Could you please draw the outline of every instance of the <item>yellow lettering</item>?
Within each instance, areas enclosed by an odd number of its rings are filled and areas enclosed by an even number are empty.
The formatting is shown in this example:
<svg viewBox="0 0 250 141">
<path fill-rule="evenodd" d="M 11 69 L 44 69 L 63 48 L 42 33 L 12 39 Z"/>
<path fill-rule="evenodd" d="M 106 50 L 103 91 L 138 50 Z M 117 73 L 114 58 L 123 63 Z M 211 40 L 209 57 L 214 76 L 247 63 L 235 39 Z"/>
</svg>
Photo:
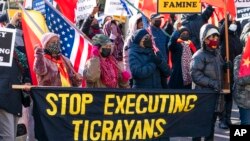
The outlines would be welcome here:
<svg viewBox="0 0 250 141">
<path fill-rule="evenodd" d="M 67 99 L 69 96 L 69 94 L 65 93 L 64 94 L 60 94 L 57 96 L 61 98 L 61 104 L 62 102 L 61 107 L 61 115 L 65 115 L 66 113 Z"/>
<path fill-rule="evenodd" d="M 117 97 L 116 95 L 117 105 L 115 112 L 117 114 L 119 114 L 119 112 L 123 114 L 125 113 L 124 109 L 124 105 L 126 100 L 126 96 L 122 96 L 122 98 L 120 98 L 119 94 Z"/>
<path fill-rule="evenodd" d="M 131 99 L 134 100 L 135 99 L 135 95 L 127 95 L 127 99 L 126 108 L 126 114 L 134 114 L 134 110 L 131 110 L 130 112 L 130 108 L 135 107 L 135 103 L 131 101 Z"/>
<path fill-rule="evenodd" d="M 197 101 L 197 96 L 195 95 L 190 95 L 187 97 L 186 104 L 184 110 L 186 112 L 187 112 L 193 109 L 195 106 L 194 104 L 190 104 L 191 100 L 193 102 Z"/>
<path fill-rule="evenodd" d="M 146 95 L 139 95 L 137 99 L 136 100 L 136 113 L 139 114 L 143 114 L 147 112 L 147 108 L 146 107 L 142 108 L 142 111 L 140 107 L 141 107 L 142 100 L 144 100 L 144 102 L 148 102 L 148 97 L 147 99 Z"/>
<path fill-rule="evenodd" d="M 88 134 L 89 126 L 89 120 L 85 120 L 84 123 L 84 128 L 83 135 L 83 139 L 84 141 L 88 140 L 89 132 Z"/>
<path fill-rule="evenodd" d="M 102 140 L 112 140 L 112 129 L 114 128 L 114 124 L 113 121 L 111 121 L 105 120 L 104 122 L 103 120 L 102 134 Z M 107 135 L 107 139 L 106 137 Z"/>
<path fill-rule="evenodd" d="M 73 120 L 72 123 L 73 124 L 75 128 L 74 129 L 74 140 L 77 141 L 79 140 L 79 135 L 80 125 L 83 124 L 83 120 Z"/>
<path fill-rule="evenodd" d="M 131 120 L 129 123 L 126 119 L 124 122 L 124 123 L 126 130 L 126 134 L 127 132 L 126 136 L 126 140 L 129 140 L 130 138 L 130 136 L 131 130 L 135 122 L 135 120 Z"/>
<path fill-rule="evenodd" d="M 93 95 L 88 93 L 84 94 L 82 94 L 82 98 L 81 109 L 81 115 L 85 115 L 86 111 L 86 106 L 87 104 L 91 104 L 93 101 Z"/>
<path fill-rule="evenodd" d="M 162 135 L 164 132 L 164 127 L 162 127 L 168 123 L 164 120 L 166 119 L 157 119 L 156 122 L 156 128 L 158 129 L 159 133 L 155 132 L 154 133 L 154 137 L 158 137 Z"/>
<path fill-rule="evenodd" d="M 137 121 L 136 124 L 132 138 L 133 139 L 142 139 L 142 125 L 141 121 Z"/>
<path fill-rule="evenodd" d="M 160 97 L 162 100 L 160 108 L 160 113 L 164 113 L 166 108 L 167 99 L 169 99 L 169 95 L 160 95 Z"/>
<path fill-rule="evenodd" d="M 112 140 L 123 140 L 123 125 L 122 127 L 123 124 L 121 120 L 118 120 L 116 125 L 115 128 Z"/>
<path fill-rule="evenodd" d="M 176 95 L 175 107 L 173 113 L 179 112 L 183 112 L 182 111 L 185 105 L 185 100 L 186 96 L 185 95 L 181 95 L 180 97 L 180 95 Z"/>
<path fill-rule="evenodd" d="M 151 124 L 148 119 L 145 119 L 144 122 L 143 135 L 143 139 L 146 139 L 148 135 L 149 138 L 152 138 L 153 136 L 154 129 L 155 125 L 154 127 L 155 123 L 155 119 L 152 119 L 151 122 Z"/>
<path fill-rule="evenodd" d="M 100 128 L 101 124 L 101 121 L 96 121 L 98 120 L 91 122 L 90 133 L 90 139 L 93 140 L 99 140 L 101 135 L 101 133 L 99 132 L 95 132 L 94 128 L 95 130 L 95 126 L 99 126 Z"/>
<path fill-rule="evenodd" d="M 57 111 L 57 107 L 55 103 L 53 102 L 58 101 L 58 99 L 57 95 L 53 93 L 49 93 L 46 97 L 47 102 L 49 103 L 52 109 L 46 109 L 46 110 L 48 114 L 48 115 L 52 116 L 56 115 Z"/>
<path fill-rule="evenodd" d="M 80 113 L 81 109 L 80 105 L 81 101 L 81 96 L 78 94 L 71 94 L 70 98 L 69 113 L 72 115 L 76 115 Z M 75 110 L 74 108 L 75 106 Z"/>
<path fill-rule="evenodd" d="M 155 96 L 150 95 L 149 98 L 148 110 L 150 113 L 154 113 L 157 112 L 159 104 L 159 96 L 157 95 L 153 95 Z M 154 96 L 155 98 L 155 103 L 154 100 Z"/>
<path fill-rule="evenodd" d="M 104 115 L 113 115 L 113 112 L 109 112 L 108 109 L 114 107 L 114 103 L 112 103 L 111 104 L 110 99 L 114 99 L 115 97 L 115 95 L 106 95 L 105 99 L 104 110 Z"/>
</svg>

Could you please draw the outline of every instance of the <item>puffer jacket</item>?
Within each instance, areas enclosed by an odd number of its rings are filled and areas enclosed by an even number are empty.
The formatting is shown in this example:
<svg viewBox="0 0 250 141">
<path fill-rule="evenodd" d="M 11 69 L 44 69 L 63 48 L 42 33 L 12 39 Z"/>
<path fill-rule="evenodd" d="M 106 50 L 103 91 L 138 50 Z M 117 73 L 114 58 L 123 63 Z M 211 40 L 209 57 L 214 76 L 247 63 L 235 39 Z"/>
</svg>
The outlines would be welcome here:
<svg viewBox="0 0 250 141">
<path fill-rule="evenodd" d="M 215 52 L 211 52 L 203 48 L 199 50 L 193 55 L 191 62 L 191 75 L 192 79 L 195 84 L 195 89 L 209 89 L 219 91 L 222 89 L 223 67 L 224 62 L 221 56 L 220 55 L 218 50 Z"/>
<path fill-rule="evenodd" d="M 234 63 L 234 88 L 233 97 L 235 101 L 238 106 L 246 109 L 250 109 L 250 76 L 240 78 L 238 77 L 239 71 L 240 63 L 242 56 L 243 55 L 239 55 L 235 58 Z"/>
<path fill-rule="evenodd" d="M 133 88 L 162 88 L 161 79 L 161 75 L 165 77 L 168 77 L 170 74 L 170 70 L 168 66 L 167 67 L 166 62 L 160 52 L 158 52 L 158 54 L 162 60 L 162 63 L 157 66 L 152 60 L 150 56 L 150 55 L 154 53 L 152 49 L 153 48 L 143 48 L 136 44 L 132 44 L 131 47 L 131 49 L 129 51 L 129 64 L 132 75 L 133 81 Z"/>
</svg>

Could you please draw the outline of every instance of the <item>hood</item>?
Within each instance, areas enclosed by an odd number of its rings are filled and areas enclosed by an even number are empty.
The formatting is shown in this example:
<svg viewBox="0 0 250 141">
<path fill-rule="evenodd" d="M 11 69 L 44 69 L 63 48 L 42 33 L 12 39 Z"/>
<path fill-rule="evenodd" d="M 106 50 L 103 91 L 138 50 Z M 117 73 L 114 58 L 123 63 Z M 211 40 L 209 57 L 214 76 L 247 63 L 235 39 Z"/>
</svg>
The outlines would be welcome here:
<svg viewBox="0 0 250 141">
<path fill-rule="evenodd" d="M 204 48 L 205 47 L 204 42 L 205 39 L 209 36 L 215 33 L 219 35 L 220 35 L 219 32 L 218 28 L 215 26 L 211 24 L 205 24 L 201 27 L 200 32 L 200 43 L 202 48 Z"/>
<path fill-rule="evenodd" d="M 133 34 L 137 29 L 137 24 L 138 20 L 142 18 L 142 14 L 138 13 L 140 14 L 133 15 L 129 20 L 129 34 Z"/>
</svg>

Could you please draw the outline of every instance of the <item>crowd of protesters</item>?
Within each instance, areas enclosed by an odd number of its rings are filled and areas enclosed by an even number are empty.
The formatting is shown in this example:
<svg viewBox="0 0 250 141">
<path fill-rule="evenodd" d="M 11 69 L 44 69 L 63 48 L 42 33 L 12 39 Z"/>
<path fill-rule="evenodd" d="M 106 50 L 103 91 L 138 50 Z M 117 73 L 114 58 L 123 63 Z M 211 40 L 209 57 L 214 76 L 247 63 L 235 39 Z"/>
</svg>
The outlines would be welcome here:
<svg viewBox="0 0 250 141">
<path fill-rule="evenodd" d="M 225 23 L 223 19 L 218 27 L 207 23 L 214 10 L 210 5 L 202 14 L 183 14 L 181 19 L 177 19 L 172 14 L 167 23 L 163 23 L 162 16 L 153 12 L 149 19 L 149 27 L 144 27 L 141 13 L 130 18 L 128 33 L 123 33 L 118 21 L 113 19 L 112 16 L 107 16 L 104 23 L 100 26 L 94 16 L 98 11 L 98 7 L 95 7 L 90 15 L 78 25 L 80 29 L 93 43 L 93 47 L 91 51 L 91 56 L 86 63 L 82 75 L 75 72 L 69 59 L 61 53 L 59 37 L 56 33 L 46 33 L 42 36 L 41 41 L 42 47 L 38 46 L 34 47 L 35 51 L 34 71 L 37 77 L 39 86 L 48 86 L 79 87 L 84 79 L 88 88 L 131 88 L 135 89 L 139 88 L 172 89 L 192 89 L 213 90 L 218 94 L 216 104 L 216 108 L 213 117 L 213 123 L 210 135 L 204 138 L 207 141 L 212 141 L 214 134 L 214 125 L 218 116 L 220 120 L 219 128 L 228 129 L 231 124 L 231 111 L 234 98 L 240 110 L 240 119 L 242 125 L 250 125 L 250 76 L 239 79 L 238 75 L 240 60 L 250 32 L 250 23 L 247 23 L 243 28 L 240 23 L 229 17 L 228 25 L 229 51 L 230 57 L 228 61 L 226 57 Z M 16 134 L 18 118 L 22 116 L 22 91 L 14 90 L 9 86 L 12 84 L 22 84 L 29 85 L 29 77 L 27 61 L 25 55 L 24 44 L 20 44 L 20 38 L 16 38 L 16 42 L 13 63 L 12 67 L 4 67 L 0 66 L 0 141 L 14 141 Z M 228 68 L 230 71 L 230 93 L 225 95 L 220 94 L 224 86 L 224 74 Z M 18 12 L 6 26 L 8 28 L 22 29 L 20 21 L 21 16 Z M 6 21 L 5 15 L 1 15 L 0 21 Z M 201 137 L 193 137 L 194 141 L 201 140 Z"/>
</svg>

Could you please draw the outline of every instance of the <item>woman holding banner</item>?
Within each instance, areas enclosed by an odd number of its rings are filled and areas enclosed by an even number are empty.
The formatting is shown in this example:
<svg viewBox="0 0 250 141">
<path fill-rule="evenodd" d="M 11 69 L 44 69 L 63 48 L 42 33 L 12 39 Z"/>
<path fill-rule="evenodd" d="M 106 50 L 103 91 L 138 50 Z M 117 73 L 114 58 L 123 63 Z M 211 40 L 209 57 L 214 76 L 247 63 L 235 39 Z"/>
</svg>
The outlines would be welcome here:
<svg viewBox="0 0 250 141">
<path fill-rule="evenodd" d="M 97 34 L 92 38 L 93 42 L 93 45 L 91 57 L 86 63 L 84 68 L 83 75 L 87 82 L 87 87 L 90 88 L 129 88 L 128 81 L 130 78 L 130 74 L 126 71 L 122 71 L 122 68 L 119 66 L 117 61 L 111 53 L 112 47 L 112 43 L 109 38 L 109 37 L 103 34 Z"/>
</svg>

